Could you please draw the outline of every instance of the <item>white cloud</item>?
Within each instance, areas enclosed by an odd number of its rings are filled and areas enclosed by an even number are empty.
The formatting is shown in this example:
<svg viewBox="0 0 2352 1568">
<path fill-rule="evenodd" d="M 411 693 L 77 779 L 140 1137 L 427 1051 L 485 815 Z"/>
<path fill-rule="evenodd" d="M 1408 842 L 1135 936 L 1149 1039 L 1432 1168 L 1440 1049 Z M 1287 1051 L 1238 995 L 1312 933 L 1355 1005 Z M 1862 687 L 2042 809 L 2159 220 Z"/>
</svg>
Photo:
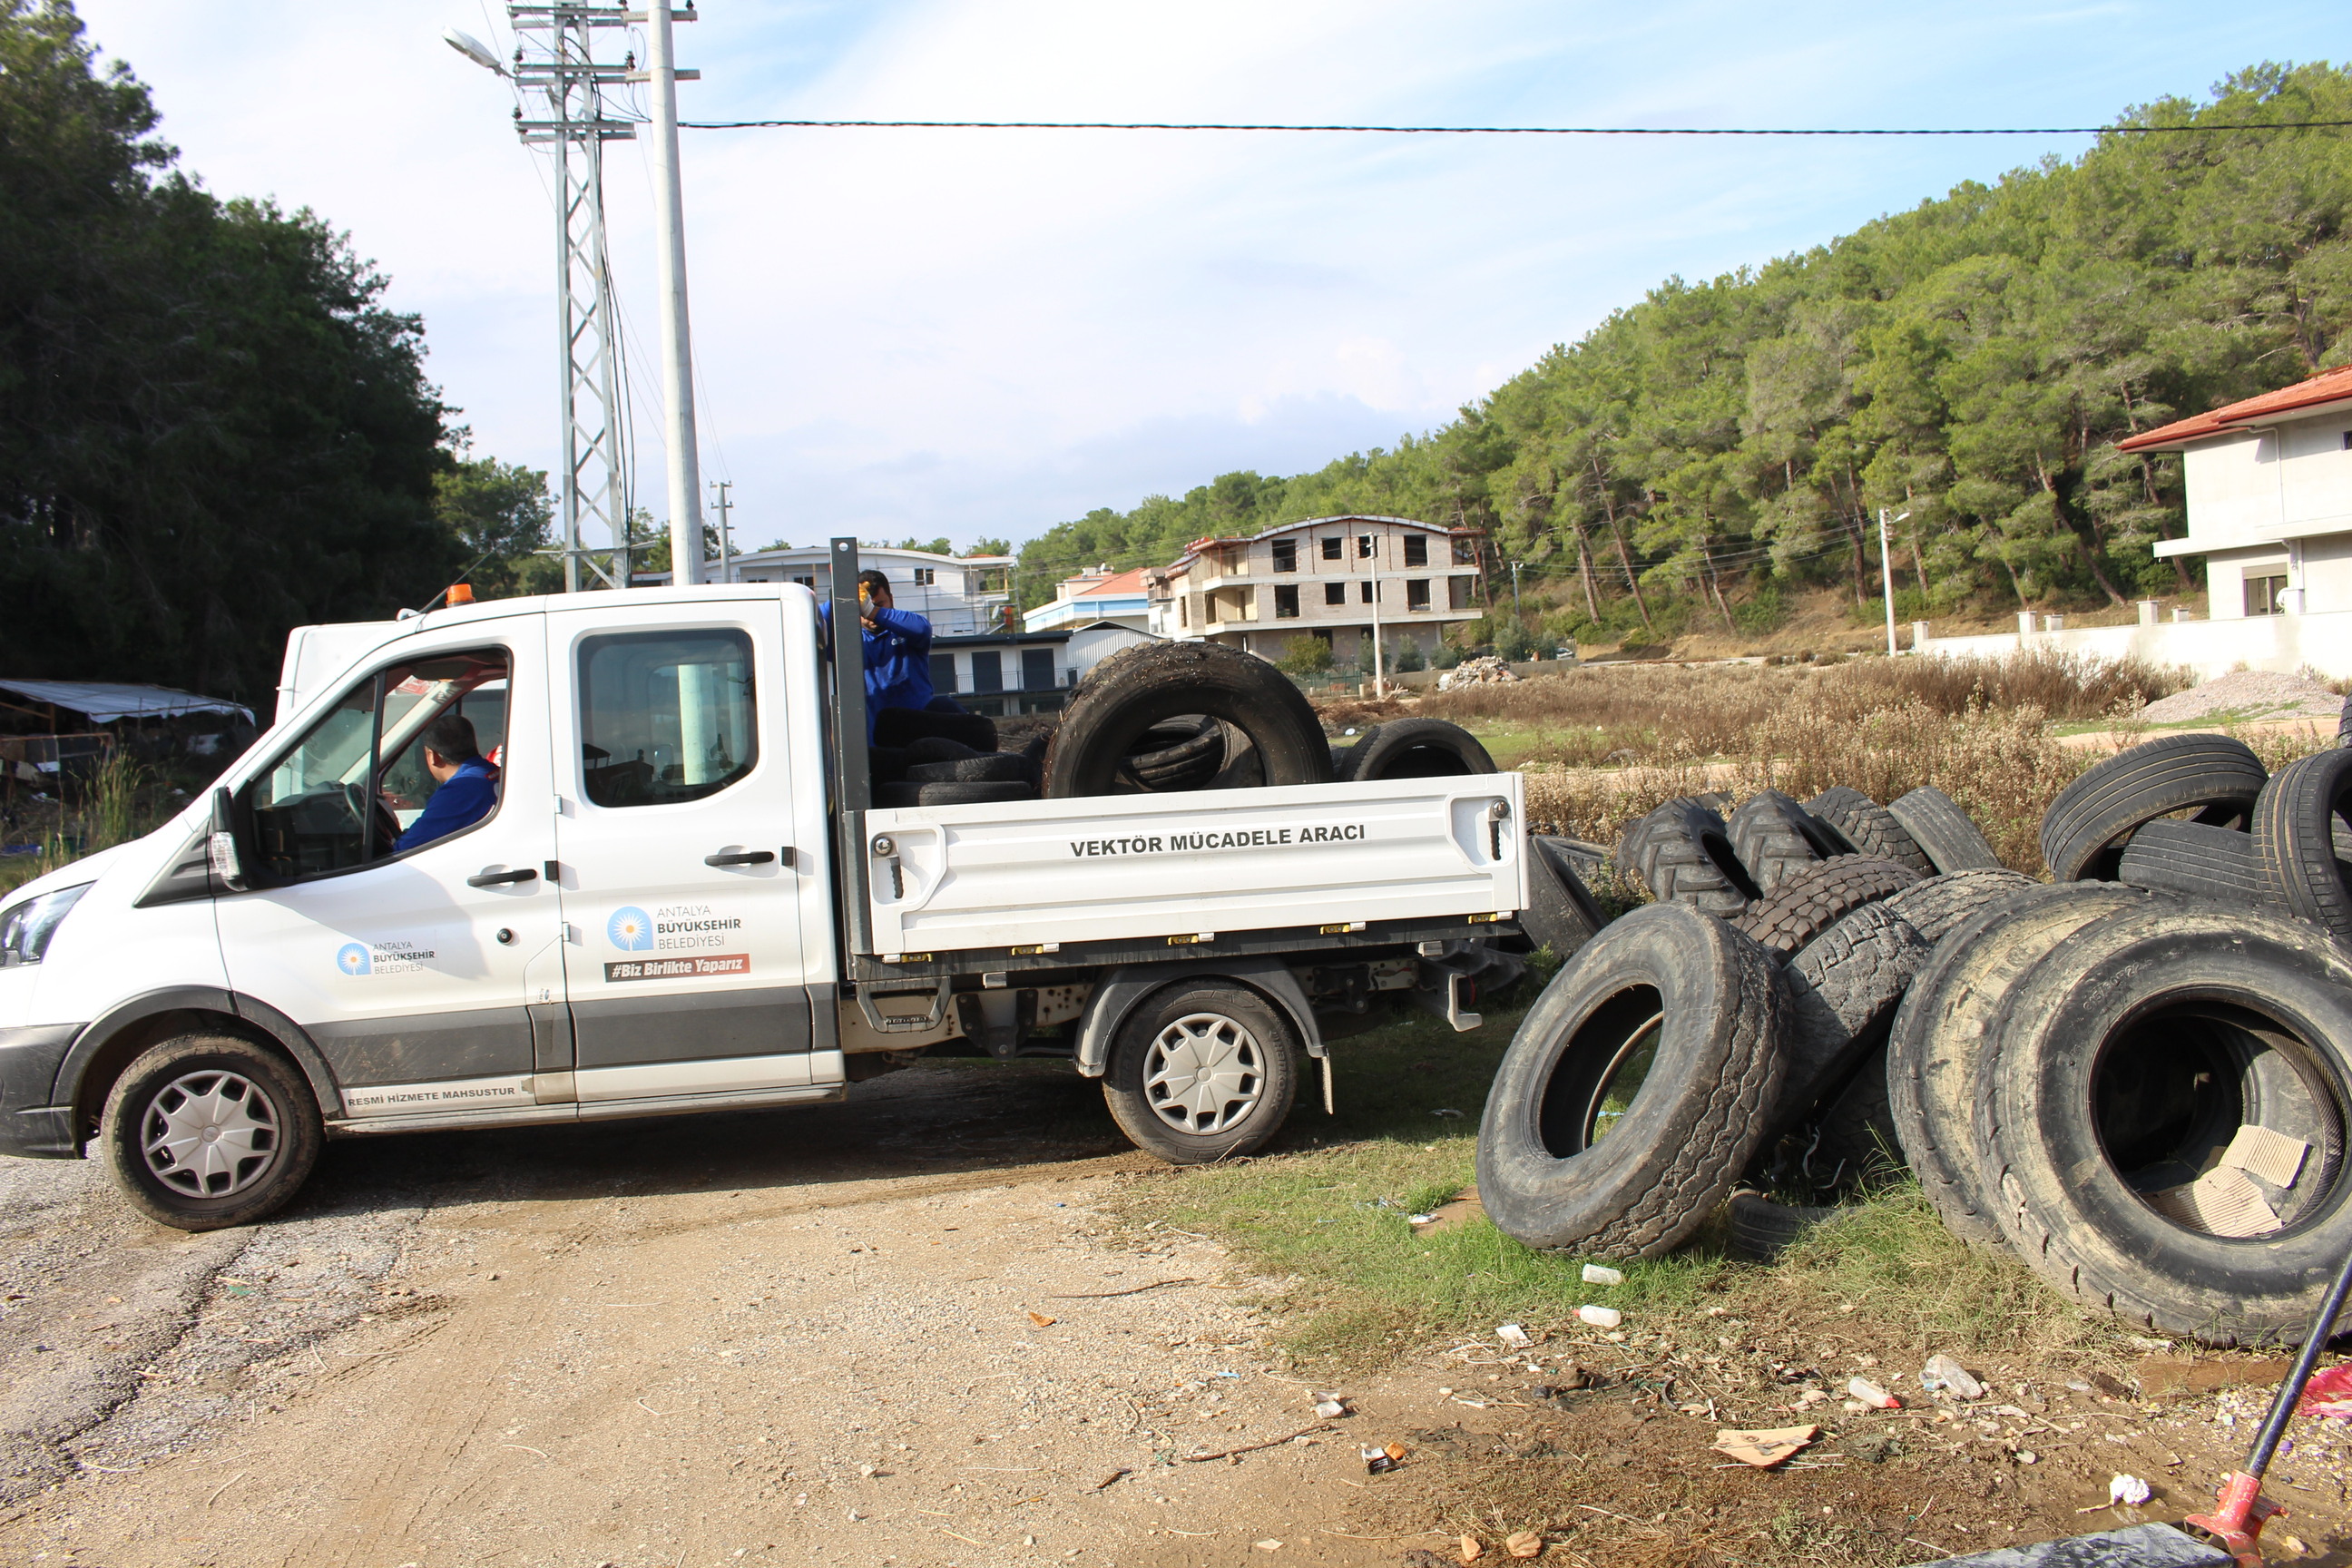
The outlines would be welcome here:
<svg viewBox="0 0 2352 1568">
<path fill-rule="evenodd" d="M 688 236 L 706 474 L 733 477 L 745 536 L 1031 534 L 1056 520 L 1244 468 L 1289 471 L 1433 424 L 1673 271 L 1696 278 L 1821 241 L 1876 214 L 2076 142 L 1841 142 L 884 131 L 687 132 Z M 2201 87 L 2252 59 L 2322 54 L 2338 18 L 2317 4 L 2232 14 L 2142 4 L 2055 15 L 2011 2 L 1927 15 L 1822 5 L 1773 10 L 1689 0 L 1654 5 L 1203 0 L 1180 9 L 1024 0 L 782 5 L 709 0 L 678 47 L 705 78 L 681 90 L 688 117 L 1076 118 L 1617 124 L 2096 122 L 2130 102 Z M 159 0 L 82 0 L 93 34 L 149 79 L 189 165 L 223 194 L 268 194 L 321 211 L 392 274 L 394 303 L 425 314 L 435 371 L 486 450 L 547 465 L 553 447 L 552 235 L 542 161 L 513 141 L 506 89 L 439 41 L 446 25 L 503 39 L 502 9 L 477 0 L 341 5 L 254 0 L 233 10 Z M 646 147 L 612 147 L 613 246 L 640 374 L 641 499 L 660 510 Z"/>
</svg>

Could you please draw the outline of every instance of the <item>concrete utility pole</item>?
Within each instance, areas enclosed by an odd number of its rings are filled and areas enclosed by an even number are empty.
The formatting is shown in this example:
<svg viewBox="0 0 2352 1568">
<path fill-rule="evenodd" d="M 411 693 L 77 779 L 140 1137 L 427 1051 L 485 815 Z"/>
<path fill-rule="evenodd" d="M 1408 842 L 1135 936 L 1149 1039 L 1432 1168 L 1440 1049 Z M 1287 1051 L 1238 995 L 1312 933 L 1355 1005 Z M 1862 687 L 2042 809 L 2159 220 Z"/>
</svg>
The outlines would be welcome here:
<svg viewBox="0 0 2352 1568">
<path fill-rule="evenodd" d="M 731 486 L 731 480 L 710 481 L 710 487 L 719 493 L 714 505 L 719 513 L 720 582 L 730 584 L 733 583 L 731 539 L 730 525 L 730 500 L 729 495 Z"/>
<path fill-rule="evenodd" d="M 1519 588 L 1520 573 L 1523 563 L 1514 560 L 1510 564 L 1512 582 L 1513 610 L 1515 624 L 1518 621 L 1521 614 Z"/>
<path fill-rule="evenodd" d="M 1878 515 L 1882 559 L 1882 584 L 1885 616 L 1887 651 L 1891 657 L 1898 653 L 1897 647 L 1888 535 L 1889 519 L 1886 509 L 1880 508 Z M 1910 514 L 1906 511 L 1891 520 L 1897 522 L 1906 520 Z"/>
<path fill-rule="evenodd" d="M 654 181 L 660 240 L 656 248 L 673 585 L 688 585 L 703 581 L 700 489 L 695 426 L 677 121 L 673 22 L 695 20 L 693 6 L 673 13 L 667 0 L 660 0 L 646 13 L 648 45 L 647 77 L 654 135 Z"/>
</svg>

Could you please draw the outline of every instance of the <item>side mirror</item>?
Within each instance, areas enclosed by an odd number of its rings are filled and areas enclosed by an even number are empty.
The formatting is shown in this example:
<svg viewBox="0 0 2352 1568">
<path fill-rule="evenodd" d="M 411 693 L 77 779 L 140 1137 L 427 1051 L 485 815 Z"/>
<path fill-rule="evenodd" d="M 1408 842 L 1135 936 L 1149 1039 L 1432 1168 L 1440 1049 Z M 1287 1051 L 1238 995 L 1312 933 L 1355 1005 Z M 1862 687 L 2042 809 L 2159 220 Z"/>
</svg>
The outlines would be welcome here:
<svg viewBox="0 0 2352 1568">
<path fill-rule="evenodd" d="M 207 857 L 211 877 L 220 888 L 229 891 L 245 891 L 250 887 L 246 869 L 246 858 L 237 827 L 236 805 L 229 790 L 218 787 L 214 793 L 212 824 L 207 841 Z"/>
</svg>

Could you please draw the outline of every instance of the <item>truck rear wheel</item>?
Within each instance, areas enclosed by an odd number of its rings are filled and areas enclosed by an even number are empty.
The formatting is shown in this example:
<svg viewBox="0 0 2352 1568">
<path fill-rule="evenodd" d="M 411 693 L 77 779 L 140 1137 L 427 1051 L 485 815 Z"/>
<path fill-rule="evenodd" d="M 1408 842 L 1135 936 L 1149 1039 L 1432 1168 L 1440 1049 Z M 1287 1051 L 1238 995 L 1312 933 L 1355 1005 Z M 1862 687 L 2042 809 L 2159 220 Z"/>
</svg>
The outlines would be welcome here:
<svg viewBox="0 0 2352 1568">
<path fill-rule="evenodd" d="M 1282 1014 L 1255 992 L 1231 981 L 1208 978 L 1172 984 L 1139 1005 L 1121 1026 L 1108 1063 L 1103 1091 L 1114 1120 L 1137 1146 L 1173 1164 L 1205 1163 L 1252 1152 L 1268 1142 L 1286 1121 L 1297 1097 L 1298 1050 L 1295 1032 Z"/>
<path fill-rule="evenodd" d="M 248 1041 L 230 1036 L 189 1036 L 165 1041 L 137 1057 L 110 1089 L 100 1121 L 100 1142 L 115 1181 L 136 1208 L 161 1224 L 186 1231 L 208 1231 L 253 1222 L 274 1213 L 296 1194 L 314 1167 L 323 1138 L 322 1121 L 312 1092 L 292 1063 Z"/>
</svg>

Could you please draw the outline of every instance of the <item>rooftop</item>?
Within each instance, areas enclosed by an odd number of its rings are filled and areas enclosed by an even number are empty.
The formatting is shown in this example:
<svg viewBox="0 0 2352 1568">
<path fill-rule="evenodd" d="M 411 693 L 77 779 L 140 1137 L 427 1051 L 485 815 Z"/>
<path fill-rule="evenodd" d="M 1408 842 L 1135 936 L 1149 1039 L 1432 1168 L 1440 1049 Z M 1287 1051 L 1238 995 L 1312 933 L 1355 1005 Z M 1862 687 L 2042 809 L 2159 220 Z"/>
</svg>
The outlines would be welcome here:
<svg viewBox="0 0 2352 1568">
<path fill-rule="evenodd" d="M 2242 426 L 2269 422 L 2270 417 L 2352 400 L 2352 365 L 2322 373 L 2293 385 L 2246 399 L 2118 441 L 2119 451 L 2177 450 L 2200 438 L 2231 434 Z"/>
</svg>

